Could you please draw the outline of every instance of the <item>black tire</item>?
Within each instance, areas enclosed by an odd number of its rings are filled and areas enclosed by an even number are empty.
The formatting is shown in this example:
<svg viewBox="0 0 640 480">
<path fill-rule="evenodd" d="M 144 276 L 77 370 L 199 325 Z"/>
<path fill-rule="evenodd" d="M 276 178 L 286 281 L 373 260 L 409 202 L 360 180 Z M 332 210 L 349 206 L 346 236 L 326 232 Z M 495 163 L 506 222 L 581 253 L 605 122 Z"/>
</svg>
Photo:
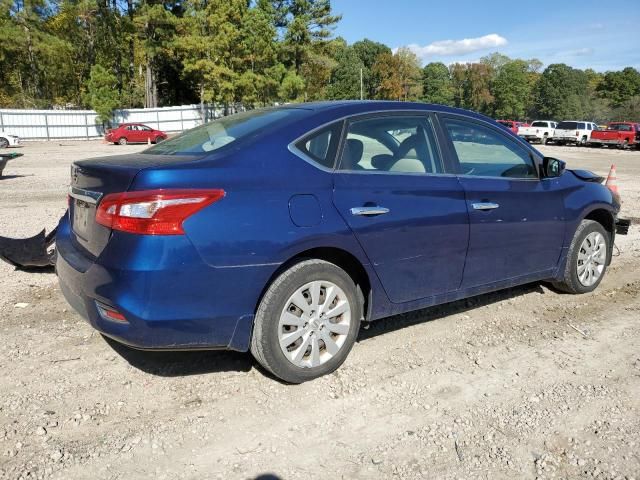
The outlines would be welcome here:
<svg viewBox="0 0 640 480">
<path fill-rule="evenodd" d="M 159 136 L 155 138 L 154 143 L 157 144 L 161 143 L 164 139 L 163 137 Z"/>
<path fill-rule="evenodd" d="M 322 260 L 312 259 L 295 264 L 277 277 L 267 289 L 257 310 L 250 348 L 252 354 L 263 367 L 277 377 L 289 383 L 298 384 L 329 374 L 342 365 L 349 353 L 358 335 L 362 313 L 362 294 L 346 272 L 334 264 Z M 318 280 L 331 282 L 343 290 L 350 306 L 351 320 L 346 338 L 340 350 L 325 362 L 316 367 L 302 367 L 295 365 L 286 357 L 279 345 L 278 334 L 279 319 L 287 301 L 295 291 L 306 284 Z"/>
<path fill-rule="evenodd" d="M 610 260 L 611 250 L 610 246 L 611 238 L 609 234 L 600 223 L 592 220 L 583 220 L 578 227 L 572 240 L 567 256 L 565 268 L 562 279 L 552 282 L 555 288 L 562 291 L 573 294 L 581 294 L 590 292 L 596 289 L 606 274 L 606 269 Z M 578 278 L 577 267 L 578 269 L 578 255 L 583 242 L 587 236 L 594 232 L 598 232 L 604 237 L 605 241 L 606 259 L 603 270 L 599 277 L 593 285 L 587 286 L 583 285 Z"/>
<path fill-rule="evenodd" d="M 0 149 L 3 149 L 8 147 L 9 146 L 9 142 L 6 138 L 2 137 L 0 137 Z"/>
<path fill-rule="evenodd" d="M 544 134 L 542 140 L 541 138 L 541 143 L 542 145 L 546 145 L 549 139 L 548 140 L 548 135 L 546 134 Z"/>
<path fill-rule="evenodd" d="M 585 136 L 583 136 L 579 142 L 576 142 L 576 145 L 579 146 L 586 146 L 587 142 L 587 137 Z"/>
<path fill-rule="evenodd" d="M 565 145 L 565 141 L 559 140 L 554 142 L 559 146 L 563 146 Z"/>
<path fill-rule="evenodd" d="M 128 142 L 126 138 L 124 137 L 122 137 L 118 140 L 118 144 L 121 145 L 127 145 Z"/>
</svg>

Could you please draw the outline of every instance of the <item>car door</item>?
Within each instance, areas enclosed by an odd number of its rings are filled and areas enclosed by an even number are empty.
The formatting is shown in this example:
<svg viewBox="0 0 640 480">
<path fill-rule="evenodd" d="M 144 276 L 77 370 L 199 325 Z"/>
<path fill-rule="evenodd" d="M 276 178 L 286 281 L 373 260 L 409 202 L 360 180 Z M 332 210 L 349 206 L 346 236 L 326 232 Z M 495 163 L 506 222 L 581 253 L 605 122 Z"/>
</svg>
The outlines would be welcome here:
<svg viewBox="0 0 640 480">
<path fill-rule="evenodd" d="M 338 166 L 334 176 L 334 204 L 362 246 L 391 301 L 401 303 L 445 293 L 460 288 L 468 238 L 468 221 L 464 193 L 455 175 L 447 174 L 435 139 L 430 116 L 425 113 L 395 113 L 354 118 L 347 121 Z"/>
<path fill-rule="evenodd" d="M 564 234 L 563 204 L 558 179 L 539 179 L 537 166 L 532 151 L 515 139 L 488 123 L 454 115 L 441 115 L 440 120 L 447 139 L 448 150 L 459 167 L 459 179 L 465 192 L 470 224 L 469 248 L 466 261 L 462 287 L 467 288 L 520 277 L 550 272 L 556 267 L 560 255 Z"/>
</svg>

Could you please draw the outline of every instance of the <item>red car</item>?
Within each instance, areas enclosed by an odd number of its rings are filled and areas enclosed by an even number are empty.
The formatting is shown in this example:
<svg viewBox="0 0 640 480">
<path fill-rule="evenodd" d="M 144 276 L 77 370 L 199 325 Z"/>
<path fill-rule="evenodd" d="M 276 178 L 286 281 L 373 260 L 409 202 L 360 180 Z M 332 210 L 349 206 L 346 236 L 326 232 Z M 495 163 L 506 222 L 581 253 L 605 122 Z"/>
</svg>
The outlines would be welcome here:
<svg viewBox="0 0 640 480">
<path fill-rule="evenodd" d="M 640 146 L 640 123 L 626 122 L 614 122 L 609 124 L 606 130 L 597 130 L 592 132 L 588 144 L 592 146 L 605 146 L 603 145 L 615 146 L 619 148 L 625 148 L 633 146 Z"/>
<path fill-rule="evenodd" d="M 153 143 L 158 143 L 166 139 L 168 136 L 164 131 L 156 130 L 146 125 L 138 123 L 123 123 L 116 128 L 107 130 L 105 136 L 105 140 L 116 144 L 125 145 L 128 143 L 147 143 L 149 140 Z"/>
<path fill-rule="evenodd" d="M 524 127 L 529 126 L 529 124 L 522 122 L 518 122 L 510 120 L 497 120 L 498 123 L 504 126 L 510 130 L 515 134 L 517 135 L 518 133 L 518 128 L 520 127 Z"/>
</svg>

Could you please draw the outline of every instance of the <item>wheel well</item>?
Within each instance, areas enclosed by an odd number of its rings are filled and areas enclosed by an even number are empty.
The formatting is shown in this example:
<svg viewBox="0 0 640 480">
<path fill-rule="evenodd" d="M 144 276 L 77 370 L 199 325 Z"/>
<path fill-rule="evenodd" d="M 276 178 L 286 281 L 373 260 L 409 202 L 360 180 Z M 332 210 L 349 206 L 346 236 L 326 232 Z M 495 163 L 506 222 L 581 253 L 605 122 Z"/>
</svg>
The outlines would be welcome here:
<svg viewBox="0 0 640 480">
<path fill-rule="evenodd" d="M 604 209 L 596 209 L 588 214 L 585 218 L 585 220 L 592 220 L 597 222 L 601 224 L 610 235 L 614 233 L 614 222 L 613 215 L 608 211 Z"/>
<path fill-rule="evenodd" d="M 311 259 L 317 259 L 326 261 L 336 265 L 345 271 L 359 288 L 362 295 L 361 301 L 363 302 L 363 315 L 365 319 L 369 318 L 370 309 L 371 287 L 370 281 L 367 273 L 359 260 L 349 252 L 335 247 L 321 247 L 310 249 L 299 253 L 285 262 L 272 274 L 261 293 L 258 303 L 255 307 L 256 311 L 266 291 L 271 284 L 280 274 L 301 261 Z"/>
</svg>

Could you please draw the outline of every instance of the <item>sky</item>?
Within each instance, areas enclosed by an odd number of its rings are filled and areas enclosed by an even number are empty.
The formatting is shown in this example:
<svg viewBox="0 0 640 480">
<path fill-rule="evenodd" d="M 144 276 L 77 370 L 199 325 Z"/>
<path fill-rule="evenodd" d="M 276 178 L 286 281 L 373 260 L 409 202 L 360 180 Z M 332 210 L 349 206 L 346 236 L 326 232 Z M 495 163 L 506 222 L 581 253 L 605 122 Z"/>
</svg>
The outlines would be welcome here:
<svg viewBox="0 0 640 480">
<path fill-rule="evenodd" d="M 483 56 L 496 51 L 514 58 L 530 59 L 537 58 L 547 65 L 553 63 L 565 63 L 577 68 L 592 68 L 597 71 L 617 70 L 630 66 L 640 69 L 640 0 L 629 0 L 625 2 L 577 0 L 514 0 L 508 1 L 486 0 L 455 0 L 441 1 L 397 0 L 393 1 L 369 0 L 332 0 L 333 12 L 344 15 L 334 33 L 351 43 L 366 38 L 383 43 L 393 48 L 406 46 L 415 52 L 424 64 L 437 61 L 446 63 L 477 61 Z"/>
</svg>

